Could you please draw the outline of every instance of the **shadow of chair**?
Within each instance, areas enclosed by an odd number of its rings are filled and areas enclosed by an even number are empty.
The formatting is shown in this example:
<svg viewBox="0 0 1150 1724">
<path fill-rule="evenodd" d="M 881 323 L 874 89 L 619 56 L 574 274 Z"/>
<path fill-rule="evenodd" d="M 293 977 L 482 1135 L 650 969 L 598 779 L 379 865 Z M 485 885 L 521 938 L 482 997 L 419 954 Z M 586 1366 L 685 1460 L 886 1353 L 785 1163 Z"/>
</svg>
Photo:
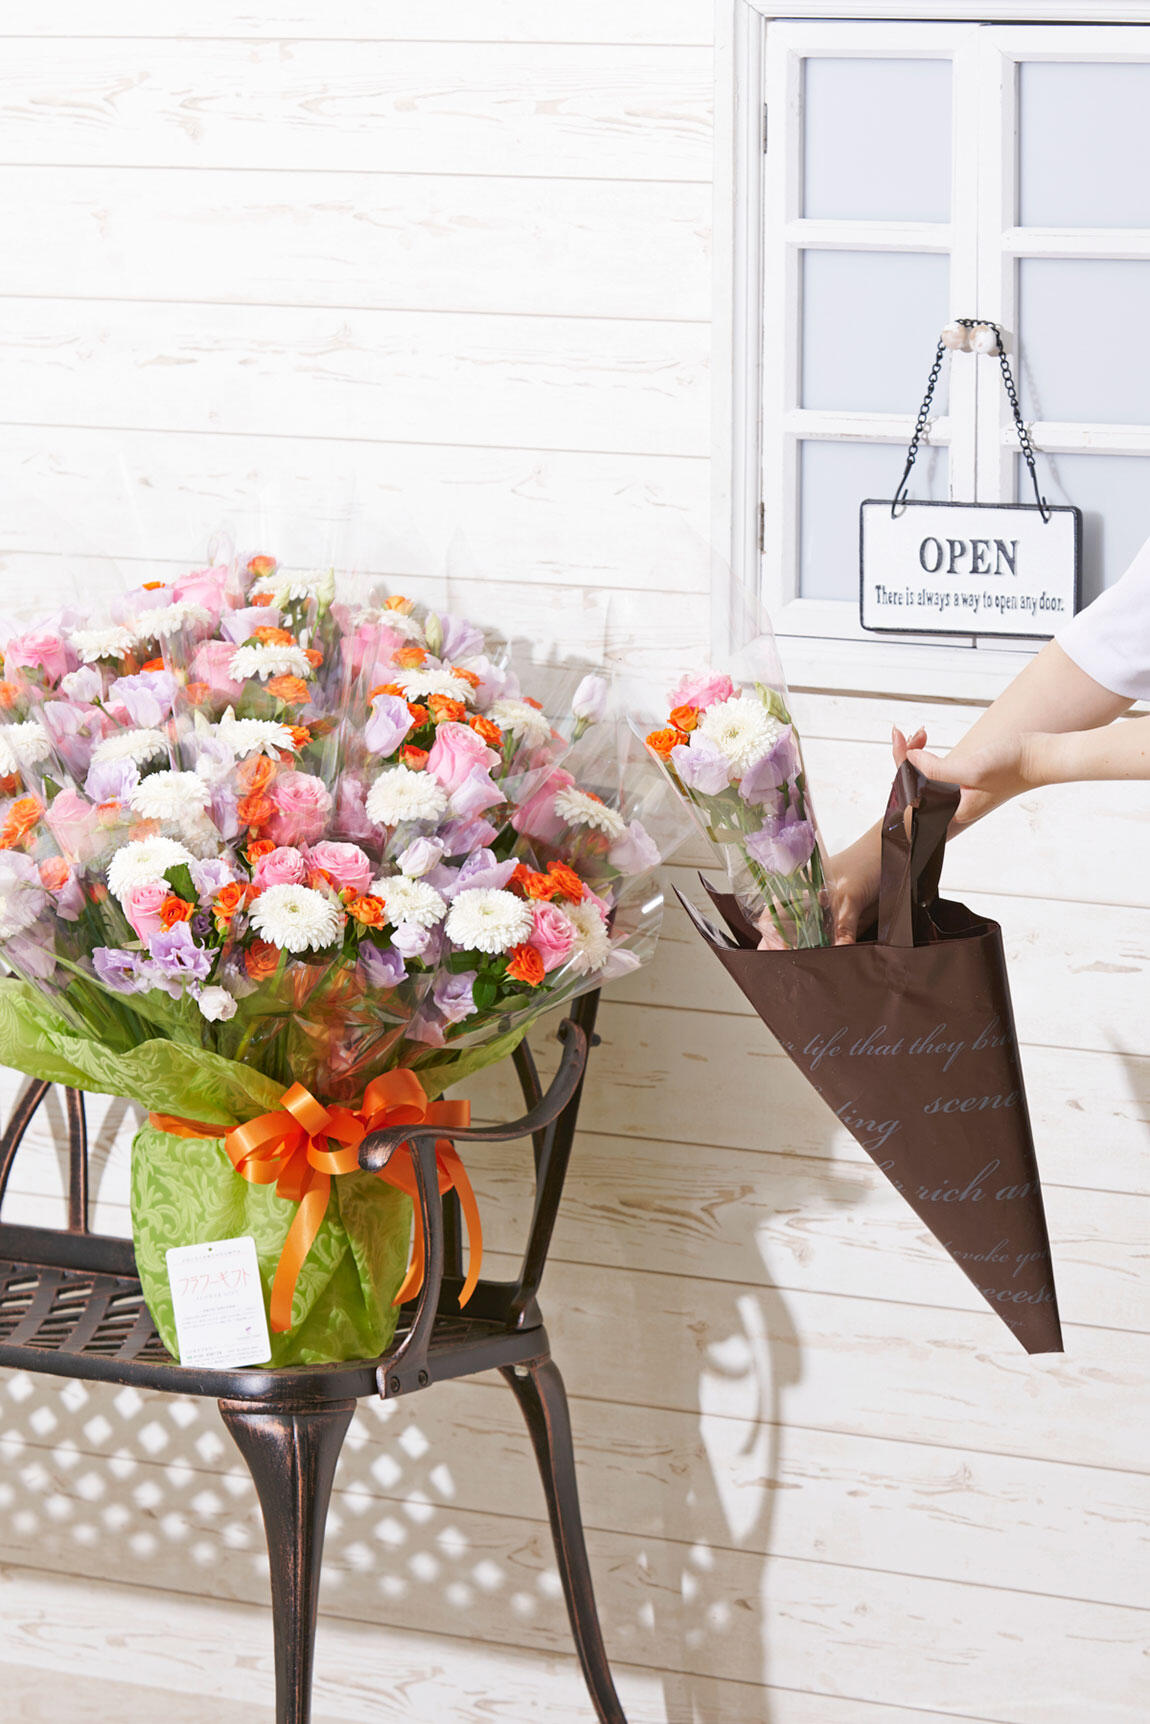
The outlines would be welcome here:
<svg viewBox="0 0 1150 1724">
<path fill-rule="evenodd" d="M 626 1724 L 604 1649 L 584 1538 L 566 1393 L 553 1359 L 536 1298 L 562 1196 L 598 1004 L 598 992 L 584 995 L 558 1029 L 563 1055 L 545 1094 L 526 1042 L 513 1057 L 527 1112 L 513 1123 L 454 1131 L 455 1141 L 505 1142 L 532 1137 L 536 1193 L 524 1256 L 515 1281 L 480 1280 L 464 1312 L 457 1307 L 463 1276 L 461 1217 L 455 1192 L 439 1197 L 435 1129 L 396 1128 L 371 1134 L 360 1145 L 360 1166 L 377 1173 L 405 1141 L 410 1144 L 425 1242 L 425 1279 L 418 1297 L 403 1308 L 392 1346 L 378 1359 L 323 1365 L 223 1370 L 179 1365 L 165 1350 L 142 1297 L 130 1241 L 89 1231 L 87 1118 L 80 1092 L 65 1091 L 69 1136 L 68 1222 L 59 1230 L 0 1222 L 0 1365 L 26 1371 L 213 1398 L 255 1481 L 267 1535 L 274 1625 L 278 1724 L 306 1724 L 310 1716 L 315 1634 L 325 1525 L 336 1463 L 359 1398 L 378 1395 L 387 1400 L 495 1368 L 510 1386 L 525 1420 L 544 1487 L 555 1551 L 575 1644 L 596 1716 L 604 1724 Z M 30 1080 L 0 1141 L 0 1202 L 25 1133 L 52 1086 Z"/>
</svg>

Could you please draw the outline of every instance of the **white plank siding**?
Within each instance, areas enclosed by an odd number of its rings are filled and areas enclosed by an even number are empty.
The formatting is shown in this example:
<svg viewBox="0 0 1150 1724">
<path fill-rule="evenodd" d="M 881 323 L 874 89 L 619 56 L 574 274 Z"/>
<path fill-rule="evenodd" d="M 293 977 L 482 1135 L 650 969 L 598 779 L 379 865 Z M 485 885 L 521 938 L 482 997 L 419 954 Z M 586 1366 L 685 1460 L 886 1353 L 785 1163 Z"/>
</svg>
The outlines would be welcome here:
<svg viewBox="0 0 1150 1724">
<path fill-rule="evenodd" d="M 274 546 L 312 516 L 359 562 L 524 635 L 625 666 L 682 651 L 709 630 L 712 7 L 709 0 L 335 0 L 236 5 L 219 0 L 51 0 L 0 21 L 0 593 L 9 612 L 188 565 L 220 524 Z M 654 964 L 611 989 L 542 1303 L 572 1398 L 585 1516 L 607 1638 L 630 1724 L 1132 1724 L 1148 1712 L 1150 1227 L 1147 835 L 1150 786 L 1069 787 L 1021 800 L 952 848 L 946 888 L 1003 922 L 1067 1333 L 1066 1356 L 1029 1360 L 784 1057 L 674 906 Z M 270 1724 L 273 1675 L 262 1540 L 251 1486 L 210 1405 L 6 1374 L 0 1386 L 0 1652 L 6 1717 Z M 317 1724 L 522 1724 L 589 1717 L 557 1587 L 541 1494 L 514 1402 L 496 1379 L 359 1411 L 340 1466 L 329 1533 L 316 1695 Z M 889 726 L 924 721 L 939 747 L 961 734 L 975 707 L 796 694 L 825 835 L 838 845 L 880 811 L 890 779 Z M 498 1269 L 526 1224 L 526 1154 L 522 1145 L 469 1155 Z M 62 1202 L 61 1113 L 54 1106 L 17 1162 L 8 1214 L 50 1225 Z M 98 1227 L 126 1232 L 129 1110 L 93 1104 Z M 508 1073 L 468 1086 L 484 1116 L 515 1106 Z M 666 876 L 689 891 L 700 855 L 686 851 Z"/>
</svg>

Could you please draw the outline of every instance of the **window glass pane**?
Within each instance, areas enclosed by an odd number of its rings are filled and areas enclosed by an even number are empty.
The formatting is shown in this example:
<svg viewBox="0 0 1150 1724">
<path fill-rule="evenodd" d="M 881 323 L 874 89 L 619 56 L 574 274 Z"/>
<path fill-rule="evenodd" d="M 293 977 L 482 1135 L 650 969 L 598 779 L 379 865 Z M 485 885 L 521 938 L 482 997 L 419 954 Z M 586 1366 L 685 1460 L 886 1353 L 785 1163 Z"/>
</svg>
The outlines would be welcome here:
<svg viewBox="0 0 1150 1724">
<path fill-rule="evenodd" d="M 949 221 L 951 173 L 951 65 L 947 60 L 890 60 L 854 58 L 807 58 L 804 62 L 804 146 L 803 213 L 806 218 Z"/>
<path fill-rule="evenodd" d="M 1019 328 L 1021 332 L 1022 401 L 1026 418 L 1141 425 L 1150 422 L 1150 343 L 1146 339 L 1147 307 L 1150 303 L 1150 262 L 1133 261 L 1022 259 L 1019 264 Z"/>
<path fill-rule="evenodd" d="M 941 329 L 948 322 L 949 257 L 936 254 L 806 250 L 803 255 L 802 318 L 802 406 L 814 409 L 917 414 Z M 946 367 L 935 396 L 935 412 L 945 412 Z"/>
<path fill-rule="evenodd" d="M 1064 454 L 1038 456 L 1039 488 L 1051 504 L 1072 504 L 1083 510 L 1083 603 L 1087 603 L 1120 577 L 1150 534 L 1150 457 Z M 1019 456 L 1017 468 L 1017 499 L 1023 503 L 1034 500 L 1026 466 Z"/>
<path fill-rule="evenodd" d="M 868 499 L 893 497 L 905 463 L 905 447 L 891 444 L 837 443 L 807 440 L 800 446 L 800 554 L 799 593 L 806 598 L 848 600 L 857 604 L 859 577 L 859 504 Z M 947 493 L 947 450 L 920 448 L 909 491 L 914 500 L 945 500 Z"/>
<path fill-rule="evenodd" d="M 1131 63 L 1088 64 L 1025 62 L 1019 67 L 1019 223 L 1027 226 L 1150 227 L 1150 175 L 1145 171 L 1150 157 L 1150 65 Z"/>
</svg>

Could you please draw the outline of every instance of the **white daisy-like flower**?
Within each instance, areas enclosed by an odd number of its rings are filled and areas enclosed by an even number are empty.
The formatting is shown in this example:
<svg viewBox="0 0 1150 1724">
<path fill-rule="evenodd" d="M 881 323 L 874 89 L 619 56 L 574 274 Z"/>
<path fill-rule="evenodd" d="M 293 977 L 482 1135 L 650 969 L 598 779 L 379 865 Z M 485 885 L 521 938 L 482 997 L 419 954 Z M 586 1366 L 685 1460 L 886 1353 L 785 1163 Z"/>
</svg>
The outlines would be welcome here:
<svg viewBox="0 0 1150 1724">
<path fill-rule="evenodd" d="M 156 729 L 139 728 L 117 732 L 101 740 L 93 750 L 92 763 L 99 764 L 129 760 L 140 766 L 167 753 L 167 744 L 163 733 Z"/>
<path fill-rule="evenodd" d="M 373 619 L 383 626 L 411 642 L 423 645 L 427 639 L 423 626 L 415 617 L 396 611 L 383 610 Z"/>
<path fill-rule="evenodd" d="M 705 711 L 694 734 L 709 741 L 729 760 L 737 772 L 745 772 L 766 753 L 781 734 L 784 727 L 770 715 L 760 700 L 754 695 L 739 695 L 713 705 Z"/>
<path fill-rule="evenodd" d="M 289 602 L 299 602 L 314 598 L 320 604 L 330 604 L 335 597 L 335 578 L 333 569 L 289 572 L 279 568 L 274 574 L 260 579 L 251 590 L 252 596 L 270 594 L 278 608 Z"/>
<path fill-rule="evenodd" d="M 574 787 L 565 787 L 554 796 L 554 811 L 570 825 L 589 827 L 602 833 L 614 842 L 627 832 L 626 822 L 618 812 L 612 809 L 597 798 Z"/>
<path fill-rule="evenodd" d="M 143 779 L 129 797 L 129 806 L 143 818 L 176 823 L 191 822 L 196 824 L 210 803 L 211 794 L 210 787 L 197 773 L 162 770 Z"/>
<path fill-rule="evenodd" d="M 550 723 L 542 712 L 525 701 L 508 697 L 494 701 L 484 716 L 503 730 L 530 745 L 539 745 L 547 742 L 551 735 Z"/>
<path fill-rule="evenodd" d="M 178 633 L 185 628 L 211 624 L 211 613 L 202 606 L 190 601 L 179 601 L 140 613 L 132 622 L 138 641 L 148 641 L 167 638 Z"/>
<path fill-rule="evenodd" d="M 578 904 L 563 903 L 557 907 L 571 925 L 575 936 L 575 940 L 568 962 L 575 974 L 591 974 L 603 968 L 612 954 L 607 926 L 597 905 L 590 899 Z"/>
<path fill-rule="evenodd" d="M 122 901 L 135 885 L 158 882 L 173 868 L 193 863 L 194 857 L 184 844 L 168 837 L 157 836 L 146 839 L 129 842 L 114 853 L 108 865 L 108 886 L 113 895 Z"/>
<path fill-rule="evenodd" d="M 70 644 L 84 663 L 91 664 L 103 659 L 119 659 L 129 652 L 136 643 L 137 637 L 133 630 L 126 627 L 109 626 L 104 628 L 76 630 L 70 635 Z"/>
<path fill-rule="evenodd" d="M 407 699 L 414 701 L 438 694 L 471 705 L 474 700 L 474 690 L 468 681 L 449 670 L 423 669 L 399 671 L 393 680 L 401 687 Z"/>
<path fill-rule="evenodd" d="M 448 903 L 435 888 L 423 880 L 410 878 L 401 874 L 377 880 L 371 887 L 371 892 L 384 900 L 388 921 L 394 925 L 403 922 L 423 928 L 431 928 L 447 914 Z"/>
<path fill-rule="evenodd" d="M 368 819 L 377 826 L 394 826 L 407 821 L 437 821 L 447 809 L 447 795 L 430 773 L 414 771 L 402 764 L 383 771 L 371 787 L 365 802 L 365 811 Z"/>
<path fill-rule="evenodd" d="M 529 937 L 534 925 L 532 910 L 525 901 L 504 890 L 491 888 L 470 888 L 458 893 L 452 901 L 445 925 L 448 938 L 459 948 L 493 954 L 506 952 Z"/>
<path fill-rule="evenodd" d="M 215 729 L 218 736 L 238 759 L 262 752 L 273 757 L 284 751 L 290 752 L 295 748 L 290 727 L 276 721 L 252 719 L 236 719 L 233 708 L 228 707 Z"/>
<path fill-rule="evenodd" d="M 295 953 L 327 947 L 339 938 L 346 919 L 333 901 L 319 891 L 300 885 L 277 885 L 268 888 L 254 900 L 250 912 L 251 925 L 262 938 L 280 948 Z"/>
<path fill-rule="evenodd" d="M 313 676 L 313 668 L 303 649 L 297 645 L 290 646 L 254 643 L 239 646 L 229 662 L 229 673 L 233 680 L 241 682 L 254 677 L 264 680 L 275 676 L 294 675 L 307 680 Z"/>
<path fill-rule="evenodd" d="M 6 777 L 16 774 L 21 768 L 36 764 L 51 755 L 51 740 L 42 725 L 36 719 L 0 727 L 0 776 Z"/>
</svg>

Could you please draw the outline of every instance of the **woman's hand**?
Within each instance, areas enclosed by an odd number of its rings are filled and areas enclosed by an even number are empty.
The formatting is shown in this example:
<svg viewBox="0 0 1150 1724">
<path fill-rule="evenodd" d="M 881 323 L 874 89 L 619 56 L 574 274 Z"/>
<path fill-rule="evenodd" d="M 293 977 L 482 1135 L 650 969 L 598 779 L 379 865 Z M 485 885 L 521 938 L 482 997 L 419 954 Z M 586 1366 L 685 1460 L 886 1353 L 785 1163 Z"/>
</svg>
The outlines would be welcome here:
<svg viewBox="0 0 1150 1724">
<path fill-rule="evenodd" d="M 998 805 L 1045 782 L 1040 757 L 1046 738 L 1037 733 L 1018 733 L 993 740 L 971 749 L 961 745 L 944 757 L 928 752 L 913 738 L 906 744 L 904 755 L 925 777 L 933 781 L 960 785 L 963 793 L 951 829 L 952 835 L 968 826 Z"/>
<path fill-rule="evenodd" d="M 829 860 L 828 876 L 835 930 L 835 944 L 854 944 L 859 931 L 877 918 L 881 865 L 881 820 L 847 848 Z M 926 741 L 926 731 L 920 728 L 908 739 L 897 727 L 892 730 L 892 748 L 896 769 L 908 758 L 908 751 L 922 749 Z"/>
</svg>

